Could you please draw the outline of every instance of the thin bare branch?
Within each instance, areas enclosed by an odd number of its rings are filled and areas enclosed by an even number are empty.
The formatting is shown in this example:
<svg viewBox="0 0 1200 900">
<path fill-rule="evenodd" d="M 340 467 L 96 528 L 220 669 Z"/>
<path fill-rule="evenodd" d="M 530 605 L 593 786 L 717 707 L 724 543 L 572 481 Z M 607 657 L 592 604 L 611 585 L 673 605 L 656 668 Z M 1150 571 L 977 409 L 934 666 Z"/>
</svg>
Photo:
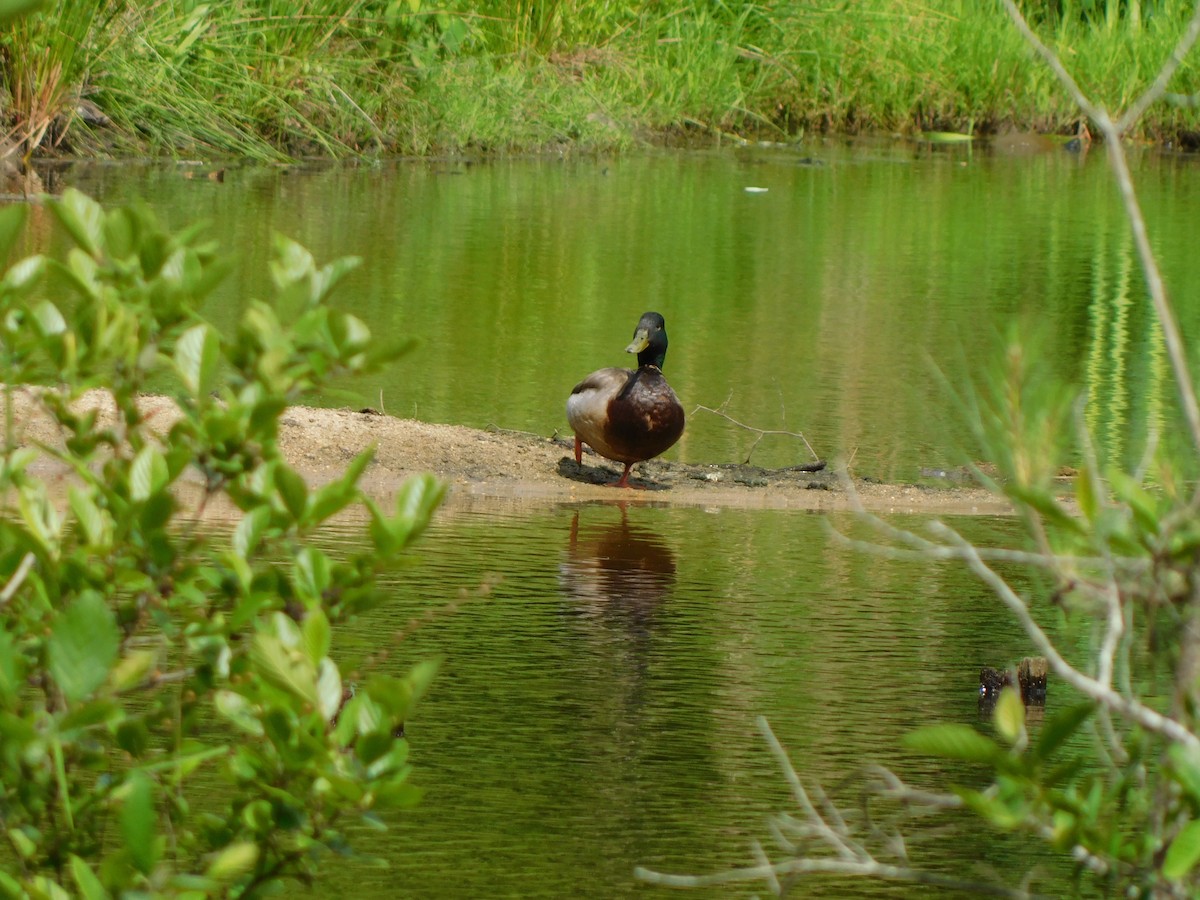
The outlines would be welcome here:
<svg viewBox="0 0 1200 900">
<path fill-rule="evenodd" d="M 1200 94 L 1182 94 L 1171 92 L 1167 92 L 1163 95 L 1163 99 L 1170 104 L 1186 108 L 1195 108 L 1200 106 Z"/>
<path fill-rule="evenodd" d="M 771 728 L 765 717 L 759 717 L 758 724 L 785 776 L 797 801 L 809 822 L 816 827 L 822 839 L 844 859 L 860 858 L 863 853 L 862 848 L 852 844 L 845 834 L 839 834 L 836 830 L 829 826 L 816 810 L 792 765 L 788 755 Z"/>
<path fill-rule="evenodd" d="M 924 546 L 907 549 L 849 537 L 831 526 L 830 536 L 845 546 L 860 551 L 906 560 L 929 560 L 962 561 L 964 557 L 961 550 L 955 547 L 924 540 L 918 535 L 894 527 L 882 520 L 871 523 L 891 538 L 908 542 L 922 542 Z M 1050 571 L 1056 571 L 1066 568 L 1076 572 L 1104 566 L 1104 557 L 1064 555 L 1056 556 L 1048 553 L 1015 550 L 1006 548 L 986 548 L 978 547 L 977 551 L 982 558 L 991 561 L 1027 565 Z M 1147 572 L 1150 566 L 1148 561 L 1130 558 L 1119 558 L 1122 572 L 1132 575 Z M 1101 590 L 1103 586 L 1095 583 L 1081 581 L 1080 587 Z M 863 509 L 855 508 L 856 512 L 863 513 Z"/>
<path fill-rule="evenodd" d="M 783 892 L 781 884 L 775 873 L 769 869 L 771 869 L 769 858 L 763 849 L 761 844 L 757 839 L 753 839 L 751 845 L 752 851 L 756 864 L 760 867 L 766 867 L 769 871 L 765 879 L 772 893 L 778 896 L 782 896 Z"/>
<path fill-rule="evenodd" d="M 692 412 L 692 416 L 701 411 L 707 412 L 719 416 L 734 425 L 758 435 L 746 456 L 744 463 L 748 465 L 754 451 L 764 438 L 768 436 L 784 436 L 798 439 L 803 442 L 815 461 L 819 461 L 819 457 L 802 433 L 778 429 L 762 429 L 742 422 L 734 418 L 724 411 L 732 395 L 718 408 L 712 408 L 698 404 Z"/>
<path fill-rule="evenodd" d="M 896 801 L 939 809 L 957 809 L 965 806 L 962 798 L 955 794 L 934 793 L 911 787 L 886 767 L 878 765 L 867 766 L 867 771 L 881 781 L 880 795 Z"/>
</svg>

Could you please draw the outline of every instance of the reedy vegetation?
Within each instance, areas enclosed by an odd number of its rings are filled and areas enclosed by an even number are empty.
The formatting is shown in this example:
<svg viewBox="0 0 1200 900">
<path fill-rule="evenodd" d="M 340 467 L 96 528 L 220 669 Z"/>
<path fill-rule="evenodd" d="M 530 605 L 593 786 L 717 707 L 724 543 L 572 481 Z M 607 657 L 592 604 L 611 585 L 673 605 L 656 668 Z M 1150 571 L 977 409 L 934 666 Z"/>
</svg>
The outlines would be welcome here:
<svg viewBox="0 0 1200 900">
<path fill-rule="evenodd" d="M 761 3 L 682 0 L 675 4 L 606 3 L 389 0 L 236 0 L 226 3 L 167 0 L 86 4 L 57 0 L 30 19 L 7 29 L 2 73 L 11 100 L 7 114 L 20 140 L 36 139 L 52 115 L 65 112 L 50 134 L 79 152 L 233 155 L 267 158 L 296 154 L 494 152 L 562 148 L 620 148 L 642 140 L 687 134 L 739 134 L 787 141 L 812 130 L 910 132 L 929 129 L 985 132 L 1010 127 L 1069 132 L 1080 116 L 1044 69 L 1028 66 L 1029 50 L 988 4 L 967 0 L 876 0 Z M 1072 65 L 1090 94 L 1111 108 L 1123 108 L 1171 43 L 1189 6 L 1181 0 L 1026 0 L 1025 7 Z M 1196 111 L 1185 105 L 1159 104 L 1140 121 L 1143 136 L 1171 138 L 1196 127 Z M 67 126 L 76 97 L 93 99 L 117 127 L 95 133 Z M 1200 74 L 1187 66 L 1175 84 L 1180 95 L 1200 91 Z"/>
</svg>

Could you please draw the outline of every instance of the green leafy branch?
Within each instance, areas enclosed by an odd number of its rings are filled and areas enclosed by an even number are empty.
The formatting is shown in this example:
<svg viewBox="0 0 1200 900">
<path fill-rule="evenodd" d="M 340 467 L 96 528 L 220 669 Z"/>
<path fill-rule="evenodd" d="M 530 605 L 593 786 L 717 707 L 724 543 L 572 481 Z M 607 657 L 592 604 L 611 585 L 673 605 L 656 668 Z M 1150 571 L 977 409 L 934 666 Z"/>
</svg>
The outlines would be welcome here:
<svg viewBox="0 0 1200 900">
<path fill-rule="evenodd" d="M 363 322 L 326 302 L 356 261 L 318 265 L 304 248 L 280 238 L 272 268 L 276 297 L 250 303 L 234 335 L 221 335 L 199 312 L 230 266 L 196 228 L 171 235 L 142 207 L 107 210 L 72 190 L 49 207 L 73 245 L 63 257 L 18 259 L 0 276 L 0 360 L 5 372 L 5 439 L 0 455 L 0 495 L 8 500 L 0 529 L 0 827 L 15 865 L 0 873 L 0 891 L 12 896 L 112 896 L 131 891 L 196 896 L 252 896 L 288 878 L 312 878 L 323 852 L 349 852 L 345 823 L 356 818 L 382 826 L 381 813 L 417 802 L 402 726 L 437 671 L 431 660 L 398 677 L 340 662 L 333 651 L 335 629 L 383 602 L 379 578 L 395 569 L 428 524 L 445 488 L 428 475 L 406 481 L 390 511 L 365 498 L 357 485 L 373 454 L 361 453 L 334 481 L 313 489 L 279 452 L 279 420 L 287 405 L 339 375 L 363 372 L 403 350 L 375 347 Z M 357 505 L 366 512 L 362 548 L 336 560 L 311 540 L 332 518 Z M 14 412 L 19 391 L 55 423 L 59 439 L 30 445 Z M 0 258 L 16 245 L 26 210 L 0 209 Z M 176 413 L 167 427 L 147 414 L 143 394 L 150 386 L 172 398 Z M 223 538 L 199 518 L 217 498 L 235 513 L 232 533 Z M 36 474 L 47 455 L 71 473 L 63 497 Z M 211 797 L 197 809 L 197 783 L 218 777 L 226 786 Z"/>
</svg>

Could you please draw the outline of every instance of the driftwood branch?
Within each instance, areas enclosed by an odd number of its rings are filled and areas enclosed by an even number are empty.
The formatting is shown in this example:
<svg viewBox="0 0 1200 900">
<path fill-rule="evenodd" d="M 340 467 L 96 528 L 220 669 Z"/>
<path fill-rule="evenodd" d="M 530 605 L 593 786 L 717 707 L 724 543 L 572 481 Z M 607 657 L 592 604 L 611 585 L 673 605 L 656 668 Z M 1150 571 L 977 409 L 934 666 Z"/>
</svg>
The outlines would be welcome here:
<svg viewBox="0 0 1200 900">
<path fill-rule="evenodd" d="M 779 429 L 762 429 L 742 422 L 729 415 L 725 410 L 732 397 L 732 393 L 720 407 L 712 408 L 698 404 L 692 412 L 692 416 L 700 411 L 704 411 L 724 419 L 737 427 L 758 435 L 747 453 L 743 464 L 749 464 L 753 453 L 764 438 L 768 436 L 782 436 L 795 438 L 803 442 L 815 461 L 820 461 L 819 457 L 802 433 Z"/>
</svg>

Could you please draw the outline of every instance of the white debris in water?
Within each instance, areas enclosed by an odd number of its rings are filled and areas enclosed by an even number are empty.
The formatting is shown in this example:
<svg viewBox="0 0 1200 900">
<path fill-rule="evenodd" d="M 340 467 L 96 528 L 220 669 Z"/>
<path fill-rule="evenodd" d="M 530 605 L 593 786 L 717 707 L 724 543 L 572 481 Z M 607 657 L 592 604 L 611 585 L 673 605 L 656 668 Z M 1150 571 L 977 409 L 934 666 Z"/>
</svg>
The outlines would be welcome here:
<svg viewBox="0 0 1200 900">
<path fill-rule="evenodd" d="M 751 186 L 744 187 L 744 191 L 748 193 L 766 193 L 769 189 L 765 187 Z"/>
</svg>

